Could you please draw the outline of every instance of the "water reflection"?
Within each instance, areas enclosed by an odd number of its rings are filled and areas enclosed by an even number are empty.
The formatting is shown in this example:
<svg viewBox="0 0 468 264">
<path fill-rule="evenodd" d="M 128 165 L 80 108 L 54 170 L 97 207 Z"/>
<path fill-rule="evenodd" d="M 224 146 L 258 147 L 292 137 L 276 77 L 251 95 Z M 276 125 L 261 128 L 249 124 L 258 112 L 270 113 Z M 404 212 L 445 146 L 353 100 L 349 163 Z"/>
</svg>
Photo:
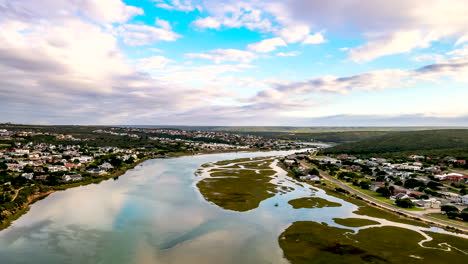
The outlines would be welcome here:
<svg viewBox="0 0 468 264">
<path fill-rule="evenodd" d="M 116 181 L 112 180 L 55 193 L 33 205 L 29 213 L 14 222 L 12 226 L 0 233 L 0 263 L 111 263 L 286 263 L 277 242 L 278 235 L 293 222 L 299 220 L 310 220 L 338 226 L 332 219 L 336 218 L 357 217 L 352 213 L 357 207 L 334 197 L 327 196 L 323 191 L 316 191 L 315 195 L 343 205 L 339 207 L 314 209 L 294 209 L 286 202 L 314 193 L 309 188 L 296 185 L 294 191 L 284 194 L 279 194 L 262 202 L 257 209 L 242 213 L 224 210 L 215 205 L 208 203 L 199 193 L 195 186 L 197 178 L 194 174 L 201 164 L 221 160 L 250 157 L 278 155 L 285 155 L 289 152 L 261 152 L 259 153 L 238 153 L 205 155 L 148 161 L 123 175 Z"/>
</svg>

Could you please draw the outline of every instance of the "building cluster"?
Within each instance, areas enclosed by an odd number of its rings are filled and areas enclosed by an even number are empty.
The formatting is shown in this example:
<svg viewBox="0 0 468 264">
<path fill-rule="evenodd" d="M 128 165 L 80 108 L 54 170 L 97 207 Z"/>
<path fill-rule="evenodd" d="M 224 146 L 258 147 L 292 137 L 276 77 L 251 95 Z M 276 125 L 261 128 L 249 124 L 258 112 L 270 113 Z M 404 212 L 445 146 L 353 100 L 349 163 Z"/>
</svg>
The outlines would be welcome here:
<svg viewBox="0 0 468 264">
<path fill-rule="evenodd" d="M 295 142 L 283 142 L 276 140 L 253 135 L 206 131 L 167 129 L 130 128 L 110 128 L 108 129 L 99 129 L 92 132 L 97 133 L 101 133 L 118 136 L 127 136 L 133 138 L 139 138 L 146 136 L 149 140 L 153 140 L 163 144 L 174 145 L 183 145 L 189 150 L 238 150 L 254 148 L 283 150 L 294 149 L 309 147 L 306 144 Z"/>
<path fill-rule="evenodd" d="M 453 172 L 453 165 L 465 164 L 466 160 L 458 160 L 452 157 L 438 158 L 433 158 L 416 155 L 409 156 L 404 162 L 394 163 L 391 159 L 377 158 L 373 158 L 361 159 L 351 155 L 344 154 L 331 157 L 319 157 L 313 158 L 321 164 L 332 164 L 341 170 L 356 173 L 351 175 L 358 175 L 366 180 L 370 180 L 369 190 L 376 191 L 380 188 L 392 186 L 392 194 L 390 198 L 394 200 L 401 199 L 409 199 L 417 206 L 423 208 L 440 208 L 440 206 L 449 203 L 461 205 L 468 205 L 468 194 L 466 194 L 466 185 L 468 182 L 468 173 L 465 171 Z M 351 176 L 344 176 L 343 179 L 349 181 L 357 181 Z"/>
<path fill-rule="evenodd" d="M 103 147 L 89 148 L 78 145 L 57 145 L 41 143 L 37 144 L 30 143 L 24 144 L 17 142 L 14 148 L 0 150 L 0 162 L 6 165 L 6 171 L 15 176 L 20 176 L 29 180 L 42 181 L 46 181 L 51 174 L 60 174 L 63 181 L 74 181 L 83 179 L 83 174 L 92 174 L 101 175 L 107 173 L 114 167 L 107 162 L 103 162 L 99 163 L 100 158 L 110 154 L 123 161 L 131 159 L 134 161 L 138 160 L 138 151 L 113 147 Z"/>
<path fill-rule="evenodd" d="M 25 137 L 38 136 L 42 135 L 55 137 L 57 140 L 70 141 L 86 141 L 90 139 L 82 138 L 76 138 L 71 135 L 66 134 L 52 133 L 47 132 L 27 131 L 13 131 L 4 129 L 0 129 L 0 140 L 12 140 L 19 141 L 24 140 Z"/>
</svg>

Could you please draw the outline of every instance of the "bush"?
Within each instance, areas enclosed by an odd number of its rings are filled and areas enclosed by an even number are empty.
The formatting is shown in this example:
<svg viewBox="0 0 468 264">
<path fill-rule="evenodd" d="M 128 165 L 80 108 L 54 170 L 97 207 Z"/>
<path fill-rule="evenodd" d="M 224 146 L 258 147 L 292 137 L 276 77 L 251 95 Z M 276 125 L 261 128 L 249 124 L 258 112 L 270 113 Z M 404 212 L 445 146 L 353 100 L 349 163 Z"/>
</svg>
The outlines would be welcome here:
<svg viewBox="0 0 468 264">
<path fill-rule="evenodd" d="M 450 212 L 457 212 L 458 214 L 459 210 L 457 207 L 456 207 L 452 205 L 444 205 L 442 206 L 441 207 L 441 211 L 443 211 L 447 213 L 448 214 Z"/>
<path fill-rule="evenodd" d="M 415 204 L 410 200 L 406 198 L 407 199 L 397 199 L 395 203 L 396 203 L 397 206 L 404 208 L 411 208 L 415 206 Z"/>
</svg>

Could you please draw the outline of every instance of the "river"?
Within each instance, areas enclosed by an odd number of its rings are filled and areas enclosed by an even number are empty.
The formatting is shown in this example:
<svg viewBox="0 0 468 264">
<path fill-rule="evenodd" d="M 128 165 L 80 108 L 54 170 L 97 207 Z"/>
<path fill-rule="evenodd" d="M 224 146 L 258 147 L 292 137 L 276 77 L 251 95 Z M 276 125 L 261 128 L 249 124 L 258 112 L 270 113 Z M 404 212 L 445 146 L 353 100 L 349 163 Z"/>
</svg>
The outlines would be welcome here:
<svg viewBox="0 0 468 264">
<path fill-rule="evenodd" d="M 98 184 L 83 186 L 54 193 L 45 199 L 33 204 L 29 212 L 14 222 L 12 226 L 0 232 L 0 263 L 107 263 L 175 263 L 287 263 L 277 241 L 280 234 L 293 222 L 299 220 L 308 220 L 327 223 L 338 227 L 332 219 L 336 217 L 344 218 L 352 216 L 356 206 L 326 194 L 322 191 L 315 192 L 315 196 L 341 203 L 342 207 L 329 207 L 310 209 L 293 209 L 287 202 L 292 199 L 310 195 L 313 191 L 306 187 L 302 188 L 296 186 L 295 191 L 264 200 L 257 209 L 242 213 L 225 210 L 206 201 L 198 191 L 195 185 L 199 178 L 193 174 L 201 164 L 222 160 L 250 157 L 285 155 L 292 152 L 246 152 L 190 156 L 175 158 L 149 160 L 128 171 L 117 179 L 104 181 Z"/>
</svg>

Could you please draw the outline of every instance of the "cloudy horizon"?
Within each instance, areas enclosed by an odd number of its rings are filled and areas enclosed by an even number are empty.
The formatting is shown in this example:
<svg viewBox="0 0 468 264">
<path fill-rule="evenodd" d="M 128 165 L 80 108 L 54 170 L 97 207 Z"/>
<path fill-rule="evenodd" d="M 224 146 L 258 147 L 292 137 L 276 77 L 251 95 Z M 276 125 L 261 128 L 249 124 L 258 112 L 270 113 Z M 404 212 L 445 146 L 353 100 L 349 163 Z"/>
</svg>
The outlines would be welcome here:
<svg viewBox="0 0 468 264">
<path fill-rule="evenodd" d="M 404 1 L 365 0 L 355 1 L 247 0 L 242 1 L 188 0 L 20 0 L 0 0 L 0 122 L 40 124 L 133 125 L 147 125 L 334 126 L 468 126 L 468 16 L 468 2 L 452 0 Z"/>
</svg>

